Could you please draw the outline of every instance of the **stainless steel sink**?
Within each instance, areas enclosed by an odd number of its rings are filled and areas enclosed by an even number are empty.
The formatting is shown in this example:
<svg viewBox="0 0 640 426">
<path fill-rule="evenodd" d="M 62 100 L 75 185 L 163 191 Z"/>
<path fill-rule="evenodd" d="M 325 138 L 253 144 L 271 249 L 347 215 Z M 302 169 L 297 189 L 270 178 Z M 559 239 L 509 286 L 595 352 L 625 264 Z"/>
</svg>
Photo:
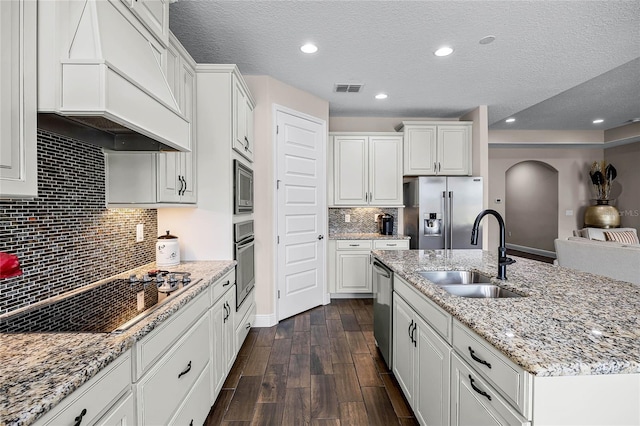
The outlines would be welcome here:
<svg viewBox="0 0 640 426">
<path fill-rule="evenodd" d="M 458 284 L 456 285 L 440 285 L 445 291 L 456 296 L 470 298 L 499 298 L 522 297 L 521 295 L 491 284 Z"/>
<path fill-rule="evenodd" d="M 421 276 L 438 285 L 457 284 L 486 283 L 491 283 L 491 277 L 486 276 L 472 271 L 422 271 L 417 273 Z"/>
<path fill-rule="evenodd" d="M 521 297 L 523 296 L 491 283 L 491 277 L 487 276 L 471 271 L 419 271 L 418 274 L 442 288 L 449 293 L 456 296 L 470 298 L 498 298 Z"/>
</svg>

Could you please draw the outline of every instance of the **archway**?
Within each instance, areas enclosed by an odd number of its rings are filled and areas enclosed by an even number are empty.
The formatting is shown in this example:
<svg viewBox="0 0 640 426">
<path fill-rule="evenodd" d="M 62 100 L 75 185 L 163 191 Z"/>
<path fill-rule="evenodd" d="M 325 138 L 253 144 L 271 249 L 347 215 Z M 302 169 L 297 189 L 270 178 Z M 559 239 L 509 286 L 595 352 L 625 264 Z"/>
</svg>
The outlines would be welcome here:
<svg viewBox="0 0 640 426">
<path fill-rule="evenodd" d="M 505 219 L 507 230 L 506 241 L 508 247 L 516 250 L 543 255 L 551 255 L 554 251 L 554 241 L 558 235 L 558 171 L 547 163 L 529 160 L 518 163 L 509 168 L 505 173 Z"/>
</svg>

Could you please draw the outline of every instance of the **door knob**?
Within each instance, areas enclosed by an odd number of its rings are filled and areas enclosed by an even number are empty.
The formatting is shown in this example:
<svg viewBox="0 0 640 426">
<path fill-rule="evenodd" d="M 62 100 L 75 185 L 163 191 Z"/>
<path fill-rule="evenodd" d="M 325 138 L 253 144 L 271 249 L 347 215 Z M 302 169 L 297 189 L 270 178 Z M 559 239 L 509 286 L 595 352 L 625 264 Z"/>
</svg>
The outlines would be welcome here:
<svg viewBox="0 0 640 426">
<path fill-rule="evenodd" d="M 319 235 L 317 238 L 319 240 L 321 240 L 325 237 L 323 235 Z"/>
</svg>

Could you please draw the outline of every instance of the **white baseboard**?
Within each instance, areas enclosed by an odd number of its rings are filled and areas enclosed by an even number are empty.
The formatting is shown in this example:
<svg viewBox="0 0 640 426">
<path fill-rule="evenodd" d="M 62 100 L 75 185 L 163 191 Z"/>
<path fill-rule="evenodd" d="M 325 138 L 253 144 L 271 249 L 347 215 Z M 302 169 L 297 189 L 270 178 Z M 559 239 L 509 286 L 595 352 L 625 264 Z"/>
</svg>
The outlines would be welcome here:
<svg viewBox="0 0 640 426">
<path fill-rule="evenodd" d="M 253 327 L 261 328 L 264 327 L 270 327 L 275 325 L 278 324 L 275 313 L 272 314 L 258 315 L 255 316 Z"/>
<path fill-rule="evenodd" d="M 555 252 L 530 247 L 507 243 L 506 248 L 533 254 L 548 257 L 555 259 L 557 257 Z"/>
<path fill-rule="evenodd" d="M 361 298 L 373 298 L 373 293 L 331 293 L 329 298 L 336 299 L 342 299 Z"/>
</svg>

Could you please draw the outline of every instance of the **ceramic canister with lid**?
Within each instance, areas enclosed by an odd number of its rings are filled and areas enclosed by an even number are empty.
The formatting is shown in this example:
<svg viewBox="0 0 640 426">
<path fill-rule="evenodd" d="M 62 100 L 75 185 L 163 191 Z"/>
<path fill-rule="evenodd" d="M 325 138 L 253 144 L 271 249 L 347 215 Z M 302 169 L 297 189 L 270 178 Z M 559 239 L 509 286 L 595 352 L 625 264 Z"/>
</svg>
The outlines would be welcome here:
<svg viewBox="0 0 640 426">
<path fill-rule="evenodd" d="M 174 266 L 180 264 L 180 251 L 178 237 L 171 235 L 169 230 L 167 230 L 165 235 L 159 236 L 156 245 L 156 266 Z"/>
</svg>

